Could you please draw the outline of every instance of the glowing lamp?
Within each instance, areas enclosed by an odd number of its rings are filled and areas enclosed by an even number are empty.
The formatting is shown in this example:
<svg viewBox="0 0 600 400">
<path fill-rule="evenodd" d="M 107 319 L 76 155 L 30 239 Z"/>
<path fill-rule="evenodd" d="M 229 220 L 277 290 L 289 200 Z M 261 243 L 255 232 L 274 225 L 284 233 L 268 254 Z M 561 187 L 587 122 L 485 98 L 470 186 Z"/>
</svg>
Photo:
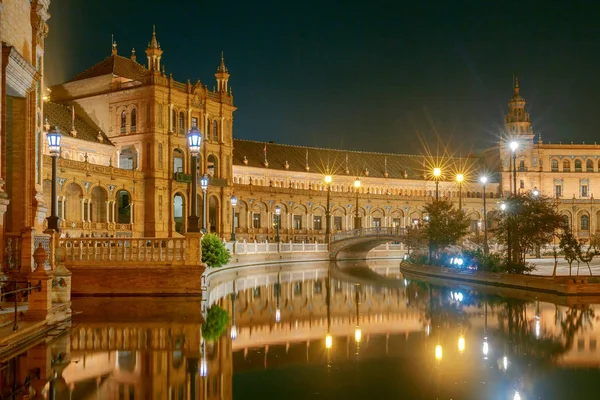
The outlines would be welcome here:
<svg viewBox="0 0 600 400">
<path fill-rule="evenodd" d="M 359 188 L 361 185 L 361 183 L 359 179 L 357 179 L 359 178 L 355 179 L 354 183 L 354 187 L 357 188 Z"/>
<path fill-rule="evenodd" d="M 513 400 L 521 400 L 521 397 L 518 391 L 515 391 L 514 395 Z"/>
<path fill-rule="evenodd" d="M 332 183 L 332 176 L 330 175 L 326 175 L 324 179 L 325 179 L 325 183 L 329 184 Z"/>
<path fill-rule="evenodd" d="M 332 344 L 333 340 L 331 334 L 327 334 L 325 338 L 325 345 L 326 349 L 330 349 L 332 348 Z"/>
<path fill-rule="evenodd" d="M 532 191 L 533 196 L 536 197 L 538 196 L 540 192 L 539 191 L 537 188 L 533 188 L 535 189 Z"/>
<path fill-rule="evenodd" d="M 507 370 L 508 368 L 508 359 L 505 355 L 502 360 L 502 366 L 504 370 Z"/>
<path fill-rule="evenodd" d="M 485 185 L 487 183 L 488 179 L 488 177 L 484 175 L 485 176 L 481 176 L 480 178 L 480 182 Z"/>
<path fill-rule="evenodd" d="M 500 205 L 500 209 L 503 211 L 505 211 L 507 207 L 505 203 L 501 203 Z"/>
<path fill-rule="evenodd" d="M 231 199 L 231 203 L 232 207 L 236 207 L 237 203 L 237 197 L 234 195 L 232 195 Z"/>
<path fill-rule="evenodd" d="M 277 308 L 275 314 L 275 320 L 278 324 L 280 322 L 281 318 L 281 312 L 280 308 Z"/>
<path fill-rule="evenodd" d="M 511 141 L 509 145 L 512 152 L 514 152 L 518 149 L 519 145 L 520 144 L 516 141 Z"/>
<path fill-rule="evenodd" d="M 192 155 L 197 156 L 200 151 L 202 136 L 198 128 L 194 126 L 190 130 L 187 135 L 187 140 L 189 149 Z"/>
<path fill-rule="evenodd" d="M 200 362 L 199 371 L 201 377 L 206 377 L 207 375 L 208 366 L 207 361 L 204 357 Z"/>
<path fill-rule="evenodd" d="M 362 333 L 360 328 L 358 326 L 355 330 L 355 336 L 354 334 L 355 341 L 356 343 L 360 343 L 362 337 Z"/>
<path fill-rule="evenodd" d="M 56 156 L 60 155 L 61 143 L 61 133 L 57 125 L 54 129 L 50 130 L 47 134 L 47 138 L 49 151 L 52 156 Z"/>
<path fill-rule="evenodd" d="M 231 329 L 230 334 L 231 339 L 234 340 L 237 338 L 237 329 L 236 325 L 232 325 Z"/>
<path fill-rule="evenodd" d="M 437 178 L 439 178 L 441 175 L 441 168 L 437 167 L 433 169 L 433 176 Z"/>
<path fill-rule="evenodd" d="M 281 208 L 278 206 L 276 206 L 275 209 L 275 215 L 278 215 L 278 217 L 281 213 Z"/>
<path fill-rule="evenodd" d="M 486 359 L 489 353 L 489 345 L 486 338 L 483 343 L 482 352 L 485 358 L 486 356 Z"/>
<path fill-rule="evenodd" d="M 464 180 L 464 175 L 462 174 L 457 174 L 456 176 L 456 180 L 458 183 L 462 183 Z"/>
<path fill-rule="evenodd" d="M 209 179 L 207 175 L 205 173 L 200 180 L 200 184 L 203 191 L 206 191 L 208 188 L 209 183 Z"/>
<path fill-rule="evenodd" d="M 435 348 L 435 357 L 438 361 L 442 359 L 443 353 L 442 346 L 438 344 Z"/>
<path fill-rule="evenodd" d="M 464 352 L 465 348 L 465 338 L 461 335 L 458 340 L 458 349 L 460 353 Z"/>
</svg>

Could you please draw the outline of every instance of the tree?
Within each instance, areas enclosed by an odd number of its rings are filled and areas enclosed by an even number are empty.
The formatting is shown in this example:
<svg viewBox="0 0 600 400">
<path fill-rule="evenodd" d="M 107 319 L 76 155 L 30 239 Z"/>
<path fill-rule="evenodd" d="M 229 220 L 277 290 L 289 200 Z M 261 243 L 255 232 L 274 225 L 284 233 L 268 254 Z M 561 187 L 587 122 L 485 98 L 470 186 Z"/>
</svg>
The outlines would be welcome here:
<svg viewBox="0 0 600 400">
<path fill-rule="evenodd" d="M 225 310 L 216 304 L 213 304 L 208 310 L 206 320 L 202 327 L 202 336 L 205 341 L 213 341 L 218 339 L 224 332 L 230 319 L 229 313 Z"/>
<path fill-rule="evenodd" d="M 582 251 L 584 246 L 580 246 L 578 257 L 579 260 L 587 265 L 590 273 L 590 276 L 593 275 L 591 269 L 590 264 L 595 256 L 599 254 L 598 247 L 599 241 L 600 243 L 600 239 L 597 235 L 593 235 L 590 239 L 590 243 L 585 253 Z"/>
<path fill-rule="evenodd" d="M 425 248 L 427 243 L 427 239 L 426 235 L 424 231 L 421 227 L 413 226 L 409 226 L 406 230 L 406 232 L 403 237 L 403 241 L 407 248 L 410 256 L 411 251 L 414 253 Z"/>
<path fill-rule="evenodd" d="M 563 217 L 557 210 L 554 202 L 550 199 L 541 195 L 535 196 L 528 194 L 511 195 L 505 202 L 506 210 L 495 215 L 498 220 L 498 226 L 494 231 L 499 241 L 508 248 L 512 247 L 512 264 L 524 264 L 526 254 L 537 247 L 541 247 L 551 242 L 560 230 L 568 229 Z"/>
<path fill-rule="evenodd" d="M 218 268 L 228 263 L 231 257 L 229 250 L 225 246 L 225 245 L 217 235 L 212 233 L 208 233 L 203 236 L 201 245 L 202 249 L 202 262 L 207 264 L 209 268 Z"/>
<path fill-rule="evenodd" d="M 564 259 L 568 262 L 569 266 L 569 275 L 573 274 L 572 273 L 572 265 L 573 261 L 577 260 L 579 255 L 581 252 L 581 246 L 578 240 L 574 236 L 570 230 L 567 225 L 564 230 L 560 237 L 560 242 L 559 246 L 564 253 Z"/>
<path fill-rule="evenodd" d="M 424 210 L 428 215 L 428 220 L 423 228 L 426 237 L 428 238 L 431 252 L 435 253 L 437 258 L 439 250 L 455 243 L 461 238 L 467 234 L 470 222 L 461 210 L 456 209 L 452 203 L 446 199 L 435 200 L 425 205 Z"/>
</svg>

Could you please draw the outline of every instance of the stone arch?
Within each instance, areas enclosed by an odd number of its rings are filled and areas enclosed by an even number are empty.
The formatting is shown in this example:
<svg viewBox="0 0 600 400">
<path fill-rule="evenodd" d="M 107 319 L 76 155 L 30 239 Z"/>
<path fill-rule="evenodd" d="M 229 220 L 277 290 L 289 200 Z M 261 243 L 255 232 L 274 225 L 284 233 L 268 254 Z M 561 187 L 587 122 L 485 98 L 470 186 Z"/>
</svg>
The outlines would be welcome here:
<svg viewBox="0 0 600 400">
<path fill-rule="evenodd" d="M 91 202 L 90 208 L 91 214 L 91 222 L 107 222 L 107 213 L 108 209 L 107 205 L 108 197 L 108 193 L 106 189 L 99 185 L 97 185 L 92 188 L 90 192 Z"/>
<path fill-rule="evenodd" d="M 281 229 L 287 229 L 288 227 L 287 215 L 288 213 L 288 207 L 282 202 L 278 202 L 274 204 L 271 211 L 273 216 L 273 225 L 278 224 L 280 230 Z M 280 215 L 277 217 L 275 210 L 276 210 L 276 206 L 280 208 Z"/>
<path fill-rule="evenodd" d="M 576 158 L 574 161 L 574 171 L 577 172 L 582 172 L 582 166 L 583 164 L 581 159 L 580 158 Z"/>
<path fill-rule="evenodd" d="M 174 148 L 176 149 L 173 149 L 172 157 L 173 173 L 185 173 L 186 169 L 185 168 L 185 153 L 182 149 L 178 148 Z"/>
<path fill-rule="evenodd" d="M 404 212 L 400 209 L 394 209 L 390 214 L 391 221 L 391 226 L 394 227 L 405 227 L 405 223 Z"/>
<path fill-rule="evenodd" d="M 263 202 L 257 201 L 252 204 L 251 211 L 251 225 L 253 229 L 258 229 L 269 228 L 270 224 L 268 220 L 268 206 Z"/>
<path fill-rule="evenodd" d="M 172 203 L 173 211 L 174 229 L 176 233 L 184 234 L 186 230 L 186 221 L 187 211 L 185 195 L 180 192 L 176 192 L 173 197 L 173 205 Z"/>
<path fill-rule="evenodd" d="M 551 170 L 553 172 L 558 172 L 559 170 L 559 160 L 555 158 L 553 158 L 550 160 Z"/>
<path fill-rule="evenodd" d="M 208 198 L 208 221 L 207 227 L 211 232 L 219 234 L 221 233 L 221 224 L 220 201 L 217 195 L 211 194 Z"/>
<path fill-rule="evenodd" d="M 571 168 L 571 164 L 569 159 L 563 159 L 562 163 L 563 171 L 566 172 L 570 172 Z"/>
<path fill-rule="evenodd" d="M 377 207 L 373 209 L 372 209 L 369 218 L 370 216 L 370 227 L 383 227 L 385 224 L 385 216 L 386 218 L 385 211 L 381 208 Z"/>
<path fill-rule="evenodd" d="M 346 219 L 346 209 L 340 206 L 332 206 L 331 211 L 331 216 L 332 220 L 331 227 L 332 231 L 338 231 L 348 229 Z"/>
<path fill-rule="evenodd" d="M 590 230 L 590 216 L 589 212 L 585 210 L 581 210 L 577 215 L 578 230 L 581 231 L 589 232 Z"/>
<path fill-rule="evenodd" d="M 132 145 L 128 145 L 130 146 L 125 146 L 121 149 L 119 157 L 119 163 L 118 167 L 122 169 L 136 170 L 138 165 L 138 153 L 136 147 Z"/>
<path fill-rule="evenodd" d="M 308 210 L 306 206 L 302 204 L 295 204 L 292 208 L 292 229 L 297 230 L 303 230 L 308 228 Z"/>
<path fill-rule="evenodd" d="M 243 200 L 239 199 L 234 212 L 237 216 L 235 217 L 234 226 L 240 230 L 245 231 L 248 227 L 248 220 L 249 220 L 248 216 L 249 208 L 247 202 Z"/>
<path fill-rule="evenodd" d="M 572 220 L 572 213 L 568 210 L 561 210 L 560 213 L 565 219 L 565 221 L 568 225 L 568 226 L 572 228 L 573 227 Z"/>
<path fill-rule="evenodd" d="M 76 182 L 72 181 L 72 182 L 67 183 L 64 191 L 65 195 L 66 204 L 65 213 L 65 220 L 70 221 L 82 221 L 82 210 L 81 201 L 83 198 L 83 188 Z"/>
<path fill-rule="evenodd" d="M 587 159 L 586 162 L 586 172 L 593 172 L 594 170 L 594 164 L 592 159 Z"/>
<path fill-rule="evenodd" d="M 219 168 L 218 157 L 215 155 L 211 153 L 207 158 L 206 168 L 206 172 L 209 176 L 217 178 L 219 178 Z M 262 182 L 261 185 L 262 187 Z"/>
</svg>

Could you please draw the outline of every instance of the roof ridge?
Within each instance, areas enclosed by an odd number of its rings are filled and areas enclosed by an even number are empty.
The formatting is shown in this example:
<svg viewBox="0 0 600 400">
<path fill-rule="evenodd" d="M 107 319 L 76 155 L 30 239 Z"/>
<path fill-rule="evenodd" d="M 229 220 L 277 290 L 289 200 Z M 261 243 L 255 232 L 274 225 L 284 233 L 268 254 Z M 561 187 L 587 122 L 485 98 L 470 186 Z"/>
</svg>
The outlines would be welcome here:
<svg viewBox="0 0 600 400">
<path fill-rule="evenodd" d="M 68 82 L 72 82 L 78 80 L 77 78 L 80 76 L 82 76 L 87 72 L 91 70 L 97 66 L 98 65 L 104 62 L 110 58 L 114 58 L 116 56 L 113 54 L 111 54 L 100 61 L 94 64 L 85 70 L 77 74 L 67 81 Z M 113 65 L 113 71 L 114 69 L 114 63 Z"/>
</svg>

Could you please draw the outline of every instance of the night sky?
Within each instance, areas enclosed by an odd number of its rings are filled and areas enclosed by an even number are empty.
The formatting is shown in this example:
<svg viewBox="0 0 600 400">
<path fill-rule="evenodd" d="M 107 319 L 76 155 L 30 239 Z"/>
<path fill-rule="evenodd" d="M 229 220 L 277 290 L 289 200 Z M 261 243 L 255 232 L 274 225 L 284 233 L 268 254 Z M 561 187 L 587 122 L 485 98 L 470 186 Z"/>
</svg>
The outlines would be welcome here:
<svg viewBox="0 0 600 400">
<path fill-rule="evenodd" d="M 145 50 L 155 23 L 167 72 L 182 82 L 199 78 L 204 84 L 215 85 L 214 73 L 223 49 L 238 110 L 235 114 L 234 137 L 302 145 L 418 154 L 423 152 L 423 140 L 430 148 L 449 143 L 453 151 L 470 152 L 490 146 L 497 140 L 512 91 L 513 74 L 518 73 L 522 95 L 526 98 L 536 134 L 542 132 L 544 141 L 599 143 L 600 43 L 600 2 L 590 1 L 364 1 L 283 1 L 119 0 L 52 0 L 49 36 L 47 40 L 46 74 L 49 84 L 62 82 L 110 55 L 111 34 L 115 35 L 120 55 L 129 56 L 134 46 L 140 62 L 145 63 Z"/>
</svg>

